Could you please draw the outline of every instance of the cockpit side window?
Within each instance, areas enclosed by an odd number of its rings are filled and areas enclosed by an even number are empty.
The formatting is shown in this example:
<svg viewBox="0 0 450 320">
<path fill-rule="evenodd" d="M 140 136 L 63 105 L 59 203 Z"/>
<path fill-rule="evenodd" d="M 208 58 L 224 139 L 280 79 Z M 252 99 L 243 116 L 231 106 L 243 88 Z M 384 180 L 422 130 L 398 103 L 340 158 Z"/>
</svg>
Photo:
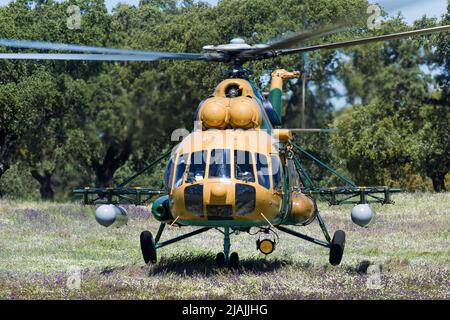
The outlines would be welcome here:
<svg viewBox="0 0 450 320">
<path fill-rule="evenodd" d="M 176 173 L 174 187 L 175 188 L 181 185 L 183 181 L 183 177 L 186 170 L 186 167 L 188 158 L 188 154 L 183 154 L 179 156 L 179 157 L 176 169 Z"/>
<path fill-rule="evenodd" d="M 207 151 L 202 151 L 192 152 L 190 159 L 189 167 L 186 180 L 187 183 L 191 183 L 198 182 L 204 179 L 205 175 L 206 167 L 206 163 Z"/>
<path fill-rule="evenodd" d="M 230 178 L 231 169 L 230 168 L 230 149 L 212 149 L 211 154 L 209 168 L 209 178 Z"/>
<path fill-rule="evenodd" d="M 255 178 L 254 174 L 252 154 L 248 151 L 234 150 L 235 173 L 235 177 L 236 179 L 248 182 L 255 182 Z"/>
<path fill-rule="evenodd" d="M 166 189 L 170 192 L 172 186 L 171 185 L 173 176 L 174 166 L 174 158 L 170 158 L 170 159 L 167 165 L 165 173 L 165 181 Z"/>
<path fill-rule="evenodd" d="M 273 185 L 274 189 L 278 189 L 281 188 L 282 184 L 282 173 L 283 175 L 281 163 L 279 157 L 275 155 L 271 155 L 271 164 L 273 181 Z"/>
<path fill-rule="evenodd" d="M 266 155 L 262 154 L 256 153 L 256 167 L 257 171 L 258 181 L 259 184 L 267 189 L 270 189 L 270 180 L 268 162 Z"/>
</svg>

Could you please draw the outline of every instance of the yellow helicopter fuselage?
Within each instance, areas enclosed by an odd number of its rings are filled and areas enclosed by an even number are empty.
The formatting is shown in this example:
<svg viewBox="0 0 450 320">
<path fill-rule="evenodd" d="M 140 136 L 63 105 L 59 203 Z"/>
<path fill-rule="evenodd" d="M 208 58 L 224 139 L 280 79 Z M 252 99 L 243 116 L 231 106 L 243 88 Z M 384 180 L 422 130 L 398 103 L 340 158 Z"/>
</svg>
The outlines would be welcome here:
<svg viewBox="0 0 450 320">
<path fill-rule="evenodd" d="M 290 138 L 290 131 L 274 129 L 266 112 L 260 95 L 248 81 L 241 79 L 226 79 L 218 85 L 213 95 L 202 102 L 197 113 L 197 129 L 186 137 L 175 149 L 167 167 L 166 176 L 166 184 L 168 195 L 160 198 L 155 204 L 154 215 L 162 221 L 184 225 L 223 227 L 229 226 L 235 228 L 287 223 L 303 223 L 313 217 L 315 211 L 312 199 L 298 192 L 294 192 L 287 188 L 283 174 L 286 160 L 278 148 Z"/>
<path fill-rule="evenodd" d="M 269 221 L 275 224 L 281 223 L 282 185 L 282 174 L 281 161 L 277 150 L 274 145 L 276 141 L 266 132 L 262 130 L 215 130 L 199 131 L 189 134 L 178 147 L 175 154 L 175 159 L 169 189 L 170 207 L 173 218 L 182 224 L 212 226 L 234 226 L 267 225 Z"/>
</svg>

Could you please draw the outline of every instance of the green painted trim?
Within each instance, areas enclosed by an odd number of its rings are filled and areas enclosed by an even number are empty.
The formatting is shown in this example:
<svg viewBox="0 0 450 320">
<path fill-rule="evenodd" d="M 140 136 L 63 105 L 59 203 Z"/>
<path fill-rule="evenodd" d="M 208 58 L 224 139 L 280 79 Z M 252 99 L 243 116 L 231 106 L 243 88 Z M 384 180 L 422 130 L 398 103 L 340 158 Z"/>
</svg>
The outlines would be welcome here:
<svg viewBox="0 0 450 320">
<path fill-rule="evenodd" d="M 318 164 L 329 171 L 336 175 L 337 177 L 346 182 L 351 186 L 353 187 L 357 187 L 357 185 L 351 180 L 342 174 L 341 174 L 334 169 L 332 167 L 321 161 L 305 150 L 295 143 L 291 142 L 292 145 L 296 150 L 305 155 Z"/>
<path fill-rule="evenodd" d="M 156 220 L 163 222 L 169 222 L 173 221 L 173 217 L 170 211 L 170 208 L 168 204 L 169 200 L 169 196 L 167 194 L 156 199 L 153 203 L 151 209 L 151 211 Z M 158 213 L 158 209 L 163 211 Z"/>
<path fill-rule="evenodd" d="M 229 227 L 225 227 L 224 230 L 224 252 L 225 258 L 227 263 L 229 263 L 230 249 L 231 245 L 230 236 L 230 229 Z"/>
<path fill-rule="evenodd" d="M 279 88 L 275 88 L 270 91 L 268 98 L 272 106 L 277 113 L 280 119 L 282 119 L 282 92 Z"/>
<path fill-rule="evenodd" d="M 281 210 L 282 216 L 281 220 L 283 225 L 287 221 L 288 220 L 290 204 L 291 200 L 291 191 L 289 177 L 287 165 L 286 164 L 283 168 L 284 172 L 283 176 L 284 178 L 283 191 L 282 212 Z"/>
<path fill-rule="evenodd" d="M 247 221 L 225 220 L 222 221 L 218 220 L 184 220 L 178 219 L 177 223 L 188 226 L 194 226 L 217 227 L 229 227 L 233 228 L 240 227 L 260 227 L 269 225 L 266 220 L 256 221 Z M 281 223 L 282 218 L 278 218 L 270 222 L 274 225 L 277 225 Z"/>
</svg>

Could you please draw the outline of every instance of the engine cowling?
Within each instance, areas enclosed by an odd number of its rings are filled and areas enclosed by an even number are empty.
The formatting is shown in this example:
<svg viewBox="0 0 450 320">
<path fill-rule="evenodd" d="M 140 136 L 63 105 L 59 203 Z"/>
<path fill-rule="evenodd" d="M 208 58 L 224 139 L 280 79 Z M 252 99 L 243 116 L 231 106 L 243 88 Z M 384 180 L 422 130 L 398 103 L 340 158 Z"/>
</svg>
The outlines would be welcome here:
<svg viewBox="0 0 450 320">
<path fill-rule="evenodd" d="M 229 120 L 229 99 L 221 97 L 211 97 L 206 100 L 202 105 L 199 112 L 199 119 L 207 129 L 224 129 L 228 126 Z"/>
<path fill-rule="evenodd" d="M 206 129 L 224 129 L 230 127 L 234 129 L 249 129 L 258 128 L 262 122 L 262 116 L 258 103 L 254 98 L 244 96 L 232 98 L 218 97 L 213 96 L 207 99 L 202 103 L 198 114 L 198 118 Z"/>
<path fill-rule="evenodd" d="M 260 126 L 262 121 L 262 117 L 259 108 L 258 103 L 253 98 L 249 97 L 240 97 L 231 99 L 229 112 L 230 116 L 230 125 L 235 129 L 247 129 L 256 128 Z"/>
<path fill-rule="evenodd" d="M 292 192 L 291 197 L 291 203 L 287 221 L 288 224 L 307 224 L 313 221 L 316 215 L 316 212 L 314 200 L 308 196 L 300 192 Z"/>
</svg>

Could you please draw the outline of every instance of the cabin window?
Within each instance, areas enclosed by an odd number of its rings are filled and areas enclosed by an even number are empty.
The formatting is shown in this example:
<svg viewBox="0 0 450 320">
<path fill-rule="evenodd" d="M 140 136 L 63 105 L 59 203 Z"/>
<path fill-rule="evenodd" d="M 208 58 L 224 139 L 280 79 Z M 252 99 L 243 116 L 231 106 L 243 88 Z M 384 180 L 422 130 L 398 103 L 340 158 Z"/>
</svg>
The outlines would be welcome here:
<svg viewBox="0 0 450 320">
<path fill-rule="evenodd" d="M 205 176 L 206 164 L 207 151 L 197 151 L 199 152 L 194 152 L 191 154 L 189 167 L 186 180 L 187 183 L 191 183 L 198 182 L 204 179 Z"/>
<path fill-rule="evenodd" d="M 186 169 L 186 166 L 188 158 L 188 154 L 183 154 L 179 157 L 176 169 L 176 175 L 175 179 L 174 188 L 175 188 L 181 185 L 183 181 L 183 177 Z"/>
<path fill-rule="evenodd" d="M 278 189 L 281 188 L 282 184 L 282 173 L 283 175 L 281 163 L 279 157 L 275 155 L 271 155 L 271 165 L 272 171 L 273 183 L 274 189 Z"/>
<path fill-rule="evenodd" d="M 211 151 L 211 155 L 209 169 L 209 178 L 230 178 L 230 149 L 214 149 Z"/>
<path fill-rule="evenodd" d="M 234 150 L 235 173 L 235 177 L 236 179 L 248 182 L 255 182 L 255 178 L 254 174 L 253 165 L 252 154 L 247 151 Z"/>
<path fill-rule="evenodd" d="M 267 189 L 270 189 L 270 178 L 269 173 L 268 162 L 267 157 L 263 154 L 256 153 L 256 166 L 258 181 L 259 184 Z"/>
<path fill-rule="evenodd" d="M 186 210 L 190 212 L 199 216 L 203 216 L 203 184 L 194 184 L 196 185 L 187 186 L 184 191 L 184 196 L 185 206 Z"/>
<path fill-rule="evenodd" d="M 171 184 L 173 176 L 174 166 L 174 159 L 172 158 L 171 157 L 166 167 L 165 176 L 165 182 L 166 188 L 170 193 L 171 188 Z"/>
<path fill-rule="evenodd" d="M 235 188 L 236 200 L 236 215 L 241 216 L 252 213 L 255 209 L 256 199 L 256 191 L 254 186 L 243 184 L 236 184 Z"/>
</svg>

